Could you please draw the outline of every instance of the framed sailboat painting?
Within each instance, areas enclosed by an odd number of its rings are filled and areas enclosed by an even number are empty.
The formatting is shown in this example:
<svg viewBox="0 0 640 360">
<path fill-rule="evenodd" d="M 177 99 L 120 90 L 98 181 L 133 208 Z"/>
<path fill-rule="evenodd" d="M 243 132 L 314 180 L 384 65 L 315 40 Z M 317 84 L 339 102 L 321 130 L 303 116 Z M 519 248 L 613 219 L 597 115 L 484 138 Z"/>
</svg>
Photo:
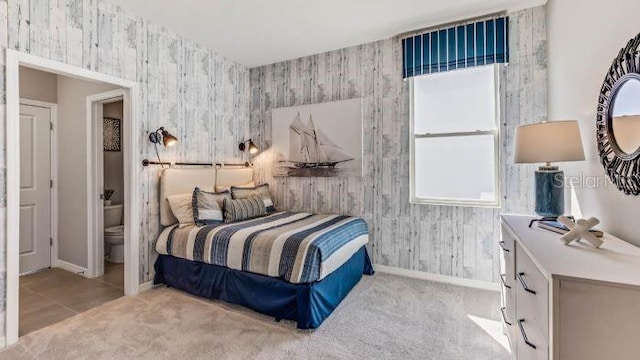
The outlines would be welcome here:
<svg viewBox="0 0 640 360">
<path fill-rule="evenodd" d="M 274 109 L 272 111 L 272 143 L 274 154 L 275 176 L 314 177 L 362 177 L 362 99 L 356 99 Z"/>
</svg>

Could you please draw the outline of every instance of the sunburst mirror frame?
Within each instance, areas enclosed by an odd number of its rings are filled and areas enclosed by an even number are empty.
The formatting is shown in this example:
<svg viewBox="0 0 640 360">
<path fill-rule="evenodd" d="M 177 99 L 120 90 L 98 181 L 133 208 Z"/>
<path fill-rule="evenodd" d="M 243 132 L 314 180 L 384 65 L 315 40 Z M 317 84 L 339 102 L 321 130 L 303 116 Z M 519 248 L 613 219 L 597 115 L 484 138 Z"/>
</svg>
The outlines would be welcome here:
<svg viewBox="0 0 640 360">
<path fill-rule="evenodd" d="M 628 81 L 633 79 L 640 80 L 640 33 L 634 39 L 633 37 L 614 59 L 603 83 L 600 93 L 598 103 L 596 125 L 596 136 L 598 149 L 601 162 L 608 177 L 618 189 L 628 195 L 640 195 L 640 147 L 630 155 L 621 150 L 615 139 L 612 123 L 612 112 L 618 90 Z"/>
</svg>

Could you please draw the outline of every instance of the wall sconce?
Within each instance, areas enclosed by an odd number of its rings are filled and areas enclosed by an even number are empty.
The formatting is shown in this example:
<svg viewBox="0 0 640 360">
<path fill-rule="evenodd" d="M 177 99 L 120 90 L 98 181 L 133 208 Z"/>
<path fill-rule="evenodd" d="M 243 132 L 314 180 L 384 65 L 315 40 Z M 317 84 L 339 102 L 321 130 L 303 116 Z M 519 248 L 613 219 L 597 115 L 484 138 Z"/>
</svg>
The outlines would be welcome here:
<svg viewBox="0 0 640 360">
<path fill-rule="evenodd" d="M 156 145 L 162 142 L 163 146 L 170 147 L 177 144 L 178 140 L 175 136 L 169 133 L 164 127 L 159 127 L 156 131 L 149 133 L 149 140 Z"/>
<path fill-rule="evenodd" d="M 239 150 L 244 152 L 244 151 L 248 149 L 249 153 L 249 154 L 253 155 L 259 152 L 258 148 L 252 140 L 253 139 L 250 139 L 239 143 Z"/>
<path fill-rule="evenodd" d="M 159 155 L 158 148 L 158 144 L 162 143 L 164 147 L 169 147 L 173 146 L 178 143 L 178 139 L 173 135 L 168 132 L 163 126 L 154 131 L 149 134 L 149 138 L 150 142 L 154 144 L 156 155 L 159 163 L 163 163 L 162 162 Z"/>
</svg>

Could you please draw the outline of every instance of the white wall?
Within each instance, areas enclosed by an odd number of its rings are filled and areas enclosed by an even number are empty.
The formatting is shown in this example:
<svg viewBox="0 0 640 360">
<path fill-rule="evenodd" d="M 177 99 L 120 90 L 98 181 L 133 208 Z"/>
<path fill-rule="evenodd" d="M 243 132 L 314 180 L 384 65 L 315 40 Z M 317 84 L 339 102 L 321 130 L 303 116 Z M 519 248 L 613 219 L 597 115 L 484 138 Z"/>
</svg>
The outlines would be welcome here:
<svg viewBox="0 0 640 360">
<path fill-rule="evenodd" d="M 113 204 L 123 204 L 124 195 L 123 151 L 103 151 L 104 159 L 103 169 L 104 177 L 104 189 L 114 189 L 115 193 L 111 199 Z M 122 124 L 123 114 L 123 101 L 118 101 L 112 103 L 104 104 L 103 109 L 103 116 L 106 117 L 121 119 L 121 131 L 123 128 L 124 124 Z M 124 144 L 120 143 L 122 147 Z"/>
<path fill-rule="evenodd" d="M 19 69 L 19 77 L 20 99 L 26 99 L 35 100 L 53 103 L 57 103 L 57 75 L 21 66 Z"/>
<path fill-rule="evenodd" d="M 578 119 L 580 123 L 587 160 L 579 163 L 569 163 L 562 165 L 567 175 L 582 176 L 599 184 L 595 187 L 586 184 L 576 189 L 576 197 L 584 216 L 597 216 L 603 222 L 603 228 L 624 239 L 640 245 L 640 233 L 637 228 L 640 211 L 640 197 L 626 196 L 617 190 L 607 179 L 599 160 L 595 138 L 595 126 L 597 98 L 606 73 L 613 59 L 625 44 L 640 31 L 640 0 L 611 0 L 604 2 L 597 0 L 550 0 L 547 7 L 548 35 L 549 102 L 549 117 L 554 120 L 563 119 Z"/>
<path fill-rule="evenodd" d="M 90 95 L 105 92 L 116 88 L 110 85 L 95 83 L 59 76 L 57 83 L 58 105 L 58 195 L 59 199 L 58 216 L 59 259 L 85 268 L 88 266 L 87 243 L 87 224 L 86 220 L 87 208 L 87 159 L 88 155 L 86 147 L 87 136 L 86 97 Z"/>
</svg>

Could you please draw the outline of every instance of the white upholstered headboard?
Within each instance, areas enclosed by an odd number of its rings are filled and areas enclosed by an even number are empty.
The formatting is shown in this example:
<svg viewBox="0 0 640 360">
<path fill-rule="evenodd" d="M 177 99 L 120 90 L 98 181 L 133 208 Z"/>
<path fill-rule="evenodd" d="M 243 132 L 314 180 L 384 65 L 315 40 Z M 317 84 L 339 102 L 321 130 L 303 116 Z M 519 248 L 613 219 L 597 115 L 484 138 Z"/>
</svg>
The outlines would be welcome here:
<svg viewBox="0 0 640 360">
<path fill-rule="evenodd" d="M 216 174 L 216 179 L 215 186 L 239 186 L 247 184 L 253 181 L 253 168 L 218 168 Z"/>
<path fill-rule="evenodd" d="M 171 210 L 166 196 L 190 193 L 192 193 L 195 187 L 199 187 L 210 192 L 214 187 L 216 168 L 203 168 L 201 169 L 165 169 L 162 173 L 160 183 L 160 217 L 162 226 L 169 226 L 178 222 Z"/>
<path fill-rule="evenodd" d="M 160 182 L 160 218 L 162 226 L 169 226 L 175 224 L 177 221 L 171 210 L 167 200 L 167 196 L 189 193 L 192 193 L 196 186 L 206 191 L 213 191 L 216 185 L 232 186 L 235 185 L 243 185 L 252 181 L 253 177 L 253 168 L 199 168 L 197 169 L 166 169 L 162 172 Z"/>
</svg>

